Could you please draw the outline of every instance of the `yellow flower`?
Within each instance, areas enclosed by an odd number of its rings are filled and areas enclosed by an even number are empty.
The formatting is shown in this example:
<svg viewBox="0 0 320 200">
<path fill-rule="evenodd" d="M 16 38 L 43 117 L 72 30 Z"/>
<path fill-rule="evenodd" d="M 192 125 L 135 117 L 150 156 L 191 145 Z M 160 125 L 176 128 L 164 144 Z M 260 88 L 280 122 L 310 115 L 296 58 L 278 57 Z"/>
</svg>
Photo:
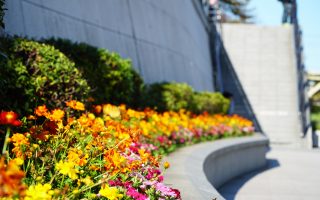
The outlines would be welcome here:
<svg viewBox="0 0 320 200">
<path fill-rule="evenodd" d="M 24 160 L 20 158 L 16 158 L 12 160 L 14 162 L 19 166 L 23 164 L 24 162 Z"/>
<path fill-rule="evenodd" d="M 42 185 L 43 184 L 36 184 L 38 185 L 33 185 L 29 186 L 28 190 L 26 191 L 26 195 L 25 200 L 50 200 L 52 192 L 50 192 L 51 186 L 50 184 L 46 184 Z"/>
<path fill-rule="evenodd" d="M 170 167 L 170 163 L 166 161 L 166 163 L 165 161 L 163 165 L 164 167 L 166 169 Z"/>
<path fill-rule="evenodd" d="M 71 162 L 66 162 L 60 161 L 60 162 L 56 164 L 56 169 L 59 170 L 60 173 L 64 175 L 68 175 L 70 178 L 74 180 L 78 178 L 77 174 L 79 170 L 75 169 L 75 163 Z"/>
<path fill-rule="evenodd" d="M 89 176 L 86 176 L 86 178 L 81 179 L 81 183 L 82 181 L 85 185 L 90 186 L 94 184 L 94 183 Z"/>
<path fill-rule="evenodd" d="M 94 120 L 95 119 L 95 115 L 93 113 L 89 113 L 88 116 L 88 117 L 90 120 Z"/>
<path fill-rule="evenodd" d="M 124 196 L 121 194 L 119 194 L 119 192 L 117 188 L 115 187 L 110 187 L 107 185 L 106 185 L 100 189 L 99 194 L 104 197 L 106 197 L 110 200 L 117 200 L 122 198 Z"/>
<path fill-rule="evenodd" d="M 116 118 L 120 117 L 120 109 L 116 106 L 111 105 L 109 104 L 105 104 L 107 105 L 103 105 L 103 111 L 104 115 L 108 115 L 112 118 Z"/>
<path fill-rule="evenodd" d="M 58 109 L 54 109 L 56 110 L 53 110 L 49 116 L 49 119 L 52 121 L 61 121 L 65 114 L 63 110 Z"/>
</svg>

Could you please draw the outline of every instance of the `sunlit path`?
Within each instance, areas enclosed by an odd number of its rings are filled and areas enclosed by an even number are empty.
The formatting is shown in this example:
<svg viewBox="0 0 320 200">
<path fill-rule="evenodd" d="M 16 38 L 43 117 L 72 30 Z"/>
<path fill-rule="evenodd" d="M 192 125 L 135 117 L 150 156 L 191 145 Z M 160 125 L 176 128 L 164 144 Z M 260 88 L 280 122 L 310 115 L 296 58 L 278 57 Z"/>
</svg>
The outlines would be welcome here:
<svg viewBox="0 0 320 200">
<path fill-rule="evenodd" d="M 261 172 L 256 172 L 245 175 L 233 180 L 222 187 L 219 191 L 227 200 L 234 200 L 232 199 L 241 200 L 279 200 L 277 199 L 286 200 L 318 200 L 320 196 L 320 192 L 319 188 L 320 182 L 320 150 L 295 150 L 276 147 L 271 150 L 267 155 L 268 161 L 268 168 Z"/>
</svg>

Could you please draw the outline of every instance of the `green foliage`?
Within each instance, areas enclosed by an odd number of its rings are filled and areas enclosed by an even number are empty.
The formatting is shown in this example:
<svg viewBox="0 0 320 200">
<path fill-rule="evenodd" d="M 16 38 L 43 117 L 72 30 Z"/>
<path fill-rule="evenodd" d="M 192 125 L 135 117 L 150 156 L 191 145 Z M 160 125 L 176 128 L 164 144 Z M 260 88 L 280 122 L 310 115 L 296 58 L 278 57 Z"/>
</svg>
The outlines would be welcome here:
<svg viewBox="0 0 320 200">
<path fill-rule="evenodd" d="M 195 92 L 192 96 L 189 107 L 189 110 L 193 112 L 199 114 L 204 112 L 205 111 L 211 114 L 226 113 L 228 112 L 230 101 L 224 97 L 221 93 L 203 92 Z"/>
<path fill-rule="evenodd" d="M 193 93 L 193 91 L 192 87 L 191 87 L 185 83 L 169 83 L 166 82 L 162 83 L 156 83 L 149 86 L 148 87 L 146 91 L 146 105 L 150 107 L 154 107 L 158 109 L 160 111 L 167 111 L 165 110 L 177 111 L 181 109 L 187 109 L 191 97 Z"/>
<path fill-rule="evenodd" d="M 311 98 L 311 102 L 314 104 L 319 104 L 320 106 L 320 92 L 317 93 L 313 96 Z"/>
<path fill-rule="evenodd" d="M 85 79 L 83 79 L 81 74 L 75 67 L 73 62 L 68 59 L 65 55 L 51 46 L 28 40 L 19 38 L 0 38 L 4 48 L 2 49 L 9 57 L 0 59 L 0 93 L 2 98 L 0 100 L 1 109 L 13 109 L 20 112 L 31 112 L 32 109 L 38 105 L 45 104 L 49 106 L 56 107 L 65 106 L 64 102 L 73 99 L 84 101 L 90 89 Z"/>
<path fill-rule="evenodd" d="M 320 130 L 320 92 L 318 92 L 310 99 L 311 105 L 311 120 L 312 126 L 314 130 Z"/>
<path fill-rule="evenodd" d="M 2 58 L 0 64 L 1 68 L 0 79 L 0 93 L 4 98 L 0 99 L 1 109 L 13 109 L 17 111 L 29 111 L 36 106 L 45 103 L 50 106 L 58 107 L 65 106 L 63 102 L 72 99 L 76 99 L 82 101 L 89 95 L 93 97 L 97 103 L 127 104 L 130 107 L 154 107 L 161 111 L 177 111 L 181 109 L 189 110 L 195 113 L 201 113 L 205 111 L 212 113 L 226 113 L 230 102 L 220 94 L 205 92 L 200 93 L 194 92 L 193 88 L 185 83 L 158 83 L 150 85 L 145 89 L 142 78 L 133 70 L 130 60 L 124 60 L 117 54 L 111 53 L 104 49 L 99 49 L 83 43 L 75 44 L 67 40 L 53 39 L 44 41 L 56 47 L 22 39 L 2 38 L 2 42 L 5 47 L 3 51 L 8 55 L 8 59 Z M 69 60 L 66 56 L 72 59 L 76 64 Z"/>
<path fill-rule="evenodd" d="M 146 100 L 145 104 L 151 108 L 155 108 L 160 111 L 165 111 L 169 110 L 174 111 L 178 111 L 181 109 L 185 109 L 194 113 L 199 114 L 205 112 L 205 111 L 211 114 L 226 113 L 229 108 L 230 101 L 223 97 L 222 93 L 202 92 L 194 92 L 192 87 L 185 83 L 166 83 L 156 83 L 151 85 L 147 87 L 146 94 Z"/>
<path fill-rule="evenodd" d="M 318 130 L 320 130 L 320 106 L 313 105 L 311 108 L 311 121 L 313 128 L 313 129 Z"/>
<path fill-rule="evenodd" d="M 133 68 L 131 62 L 122 58 L 117 53 L 111 53 L 104 49 L 100 49 L 83 43 L 72 43 L 71 41 L 59 39 L 52 39 L 44 41 L 53 45 L 65 54 L 76 63 L 76 65 L 80 71 L 82 71 L 89 84 L 93 89 L 90 95 L 95 99 L 97 103 L 103 103 L 107 102 L 118 105 L 123 103 L 132 107 L 136 107 L 139 103 L 142 94 L 143 86 L 143 80 Z"/>
</svg>

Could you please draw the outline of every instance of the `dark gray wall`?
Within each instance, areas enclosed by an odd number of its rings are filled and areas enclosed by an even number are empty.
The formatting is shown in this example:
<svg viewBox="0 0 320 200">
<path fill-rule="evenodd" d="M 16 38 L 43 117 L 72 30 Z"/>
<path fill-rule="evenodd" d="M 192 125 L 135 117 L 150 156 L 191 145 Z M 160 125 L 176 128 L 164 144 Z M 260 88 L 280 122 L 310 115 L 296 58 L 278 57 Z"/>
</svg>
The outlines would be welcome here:
<svg viewBox="0 0 320 200">
<path fill-rule="evenodd" d="M 196 9 L 195 3 L 191 0 L 79 0 L 6 0 L 7 11 L 5 16 L 6 32 L 10 34 L 15 34 L 37 38 L 59 37 L 81 42 L 85 42 L 98 47 L 102 47 L 119 53 L 123 57 L 132 59 L 134 66 L 142 75 L 146 82 L 169 81 L 186 82 L 192 85 L 196 90 L 213 90 L 213 83 L 208 35 L 205 24 Z"/>
</svg>

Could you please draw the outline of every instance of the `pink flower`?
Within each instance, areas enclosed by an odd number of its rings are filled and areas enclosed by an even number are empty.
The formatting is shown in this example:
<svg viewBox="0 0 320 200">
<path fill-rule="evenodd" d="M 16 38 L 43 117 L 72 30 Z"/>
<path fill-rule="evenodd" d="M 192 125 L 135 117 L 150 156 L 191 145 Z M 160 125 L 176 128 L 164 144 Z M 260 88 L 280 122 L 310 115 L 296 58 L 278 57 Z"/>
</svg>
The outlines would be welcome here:
<svg viewBox="0 0 320 200">
<path fill-rule="evenodd" d="M 143 185 L 150 186 L 154 185 L 159 182 L 155 181 L 145 181 L 144 180 Z"/>
<path fill-rule="evenodd" d="M 130 186 L 127 190 L 127 193 L 126 194 L 131 197 L 135 199 L 136 200 L 149 200 L 149 198 L 145 195 L 140 193 L 135 189 L 131 186 L 131 188 Z"/>
<path fill-rule="evenodd" d="M 170 187 L 166 186 L 162 183 L 158 183 L 155 185 L 156 189 L 156 190 L 160 191 L 162 195 L 167 196 L 176 197 L 176 192 L 171 189 Z"/>
<path fill-rule="evenodd" d="M 164 178 L 163 176 L 159 176 L 158 179 L 159 182 L 163 182 Z"/>
<path fill-rule="evenodd" d="M 160 143 L 164 143 L 165 141 L 165 137 L 161 136 L 160 136 L 157 138 Z"/>
<path fill-rule="evenodd" d="M 186 141 L 182 138 L 180 138 L 179 142 L 182 143 L 184 143 Z"/>
</svg>

